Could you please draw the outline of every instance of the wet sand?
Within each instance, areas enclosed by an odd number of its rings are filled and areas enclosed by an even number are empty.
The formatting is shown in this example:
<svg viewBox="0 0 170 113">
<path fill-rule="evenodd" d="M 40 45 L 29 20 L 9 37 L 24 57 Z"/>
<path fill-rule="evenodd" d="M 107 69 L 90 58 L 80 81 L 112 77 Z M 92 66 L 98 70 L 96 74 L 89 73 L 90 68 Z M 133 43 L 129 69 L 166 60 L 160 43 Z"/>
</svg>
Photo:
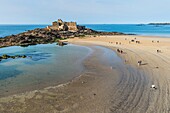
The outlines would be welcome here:
<svg viewBox="0 0 170 113">
<path fill-rule="evenodd" d="M 114 88 L 119 81 L 118 80 L 118 74 L 117 69 L 116 71 L 117 66 L 121 66 L 124 64 L 118 56 L 114 56 L 115 54 L 111 55 L 113 51 L 102 47 L 91 46 L 89 47 L 93 49 L 93 53 L 84 61 L 85 71 L 82 75 L 74 79 L 68 83 L 64 84 L 54 87 L 50 87 L 43 89 L 16 95 L 2 98 L 0 100 L 0 111 L 3 112 L 7 112 L 16 113 L 20 112 L 33 113 L 58 113 L 62 112 L 77 113 L 90 113 L 88 112 L 98 113 L 104 110 L 106 110 L 107 113 L 109 109 L 109 101 L 108 101 L 113 92 L 110 92 L 112 88 Z M 112 67 L 116 69 L 111 69 L 111 65 L 107 63 L 112 57 L 113 56 L 118 59 L 114 59 L 111 63 L 114 67 Z M 108 55 L 107 51 L 110 54 L 106 60 L 105 54 L 106 55 Z M 119 59 L 119 62 L 115 61 Z"/>
<path fill-rule="evenodd" d="M 67 40 L 71 43 L 74 43 L 91 47 L 95 51 L 83 62 L 86 70 L 82 75 L 65 84 L 59 86 L 53 87 L 49 87 L 44 89 L 6 97 L 0 99 L 0 109 L 1 113 L 59 113 L 147 113 L 166 113 L 170 112 L 170 99 L 169 95 L 170 85 L 170 79 L 169 75 L 170 69 L 170 39 L 164 38 L 151 37 L 129 36 L 105 36 L 101 37 L 87 37 L 82 39 L 74 38 L 76 39 Z M 94 45 L 103 46 L 111 49 L 110 53 L 114 51 L 111 50 L 121 49 L 125 52 L 123 54 L 117 53 L 122 59 L 111 57 L 106 57 L 109 53 L 104 51 L 101 47 L 92 46 Z M 132 39 L 140 41 L 142 43 L 138 44 L 134 42 L 128 43 Z M 143 62 L 141 66 L 137 66 L 137 60 L 142 60 Z M 155 84 L 157 88 L 156 90 L 150 88 L 152 84 Z M 160 49 L 162 52 L 157 54 L 156 49 Z M 117 45 L 116 42 L 121 42 L 121 45 Z M 159 40 L 159 43 L 156 42 Z"/>
<path fill-rule="evenodd" d="M 104 46 L 114 49 L 114 50 L 119 49 L 123 50 L 125 52 L 122 54 L 118 53 L 120 57 L 127 61 L 124 63 L 128 66 L 137 68 L 133 71 L 128 68 L 122 69 L 124 68 L 119 68 L 121 73 L 123 73 L 120 84 L 117 84 L 115 92 L 112 97 L 111 107 L 110 111 L 115 113 L 146 113 L 144 112 L 151 113 L 170 113 L 170 96 L 169 92 L 170 88 L 170 78 L 169 74 L 170 70 L 170 38 L 149 37 L 139 36 L 103 36 L 105 37 L 87 38 L 79 40 L 75 39 L 69 41 L 74 43 L 87 43 Z M 141 66 L 138 66 L 136 62 L 140 60 L 144 61 Z M 140 45 L 134 42 L 128 42 L 132 40 L 140 41 Z M 156 85 L 156 90 L 150 88 L 152 84 Z M 121 42 L 121 44 L 116 44 L 116 42 Z M 157 50 L 161 50 L 161 52 L 157 53 Z M 139 70 L 136 72 L 136 69 Z"/>
</svg>

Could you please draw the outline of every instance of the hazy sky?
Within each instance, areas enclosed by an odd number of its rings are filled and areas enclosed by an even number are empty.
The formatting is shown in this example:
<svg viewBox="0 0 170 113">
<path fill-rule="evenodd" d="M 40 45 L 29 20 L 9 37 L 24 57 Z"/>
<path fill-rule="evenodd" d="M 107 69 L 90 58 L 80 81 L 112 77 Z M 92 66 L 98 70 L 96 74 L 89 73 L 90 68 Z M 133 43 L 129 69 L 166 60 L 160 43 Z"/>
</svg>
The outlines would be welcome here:
<svg viewBox="0 0 170 113">
<path fill-rule="evenodd" d="M 0 0 L 0 24 L 50 24 L 51 22 L 60 18 L 66 21 L 76 21 L 80 24 L 101 23 L 105 24 L 112 23 L 137 23 L 160 22 L 170 22 L 170 17 L 169 13 L 170 9 L 170 0 Z"/>
</svg>

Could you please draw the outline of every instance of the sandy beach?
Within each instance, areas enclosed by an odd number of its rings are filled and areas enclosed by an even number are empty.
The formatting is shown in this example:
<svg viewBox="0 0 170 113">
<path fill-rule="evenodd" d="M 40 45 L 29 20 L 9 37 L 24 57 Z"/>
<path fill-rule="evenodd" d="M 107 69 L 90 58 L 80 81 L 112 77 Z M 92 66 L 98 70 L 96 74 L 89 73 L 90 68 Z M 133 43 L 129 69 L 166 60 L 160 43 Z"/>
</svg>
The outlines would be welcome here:
<svg viewBox="0 0 170 113">
<path fill-rule="evenodd" d="M 13 95 L 6 97 L 0 98 L 0 112 L 3 113 L 166 113 L 170 112 L 170 96 L 169 92 L 170 88 L 170 79 L 169 75 L 170 69 L 170 39 L 168 38 L 136 36 L 135 35 L 131 36 L 129 35 L 123 36 L 105 36 L 93 37 L 77 38 L 69 39 L 68 42 L 75 44 L 89 47 L 93 50 L 92 54 L 86 59 L 84 61 L 85 71 L 80 76 L 75 78 L 71 81 L 67 83 L 58 86 L 48 87 L 41 90 L 37 90 L 20 94 Z M 119 49 L 123 51 L 123 53 L 117 53 L 118 56 L 113 57 L 110 53 L 118 51 L 116 50 Z M 140 59 L 142 63 L 139 67 L 137 63 Z M 156 89 L 151 88 L 150 89 L 151 85 L 155 85 Z M 140 41 L 140 43 L 136 43 L 136 41 Z M 161 52 L 157 52 L 158 49 Z"/>
</svg>

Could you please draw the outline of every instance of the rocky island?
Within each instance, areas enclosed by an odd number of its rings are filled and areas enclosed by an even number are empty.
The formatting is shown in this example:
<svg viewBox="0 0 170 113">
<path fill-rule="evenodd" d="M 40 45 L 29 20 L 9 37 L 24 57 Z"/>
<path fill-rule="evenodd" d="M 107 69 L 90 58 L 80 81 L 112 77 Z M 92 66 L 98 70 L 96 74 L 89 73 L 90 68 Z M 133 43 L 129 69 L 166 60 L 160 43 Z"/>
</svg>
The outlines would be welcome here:
<svg viewBox="0 0 170 113">
<path fill-rule="evenodd" d="M 125 35 L 125 34 L 117 32 L 101 32 L 97 31 L 87 28 L 84 26 L 77 25 L 77 23 L 75 22 L 64 22 L 60 19 L 57 19 L 59 20 L 54 22 L 53 21 L 52 26 L 48 26 L 45 28 L 39 29 L 39 28 L 25 32 L 15 35 L 8 36 L 1 38 L 0 39 L 0 47 L 15 46 L 26 46 L 40 44 L 53 43 L 63 39 L 78 37 L 83 37 L 87 35 L 97 36 L 98 35 Z"/>
</svg>

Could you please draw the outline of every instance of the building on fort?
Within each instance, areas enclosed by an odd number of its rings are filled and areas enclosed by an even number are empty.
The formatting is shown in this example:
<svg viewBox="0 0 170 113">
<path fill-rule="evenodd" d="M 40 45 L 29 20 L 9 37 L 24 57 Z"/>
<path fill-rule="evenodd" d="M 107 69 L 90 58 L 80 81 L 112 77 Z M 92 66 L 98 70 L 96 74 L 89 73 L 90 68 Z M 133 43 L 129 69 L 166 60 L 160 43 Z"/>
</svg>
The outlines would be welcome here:
<svg viewBox="0 0 170 113">
<path fill-rule="evenodd" d="M 48 31 L 49 30 L 53 30 L 66 31 L 78 31 L 78 29 L 79 25 L 78 27 L 76 22 L 64 22 L 60 19 L 57 20 L 59 21 L 54 21 L 52 24 L 52 26 L 47 26 Z"/>
</svg>

